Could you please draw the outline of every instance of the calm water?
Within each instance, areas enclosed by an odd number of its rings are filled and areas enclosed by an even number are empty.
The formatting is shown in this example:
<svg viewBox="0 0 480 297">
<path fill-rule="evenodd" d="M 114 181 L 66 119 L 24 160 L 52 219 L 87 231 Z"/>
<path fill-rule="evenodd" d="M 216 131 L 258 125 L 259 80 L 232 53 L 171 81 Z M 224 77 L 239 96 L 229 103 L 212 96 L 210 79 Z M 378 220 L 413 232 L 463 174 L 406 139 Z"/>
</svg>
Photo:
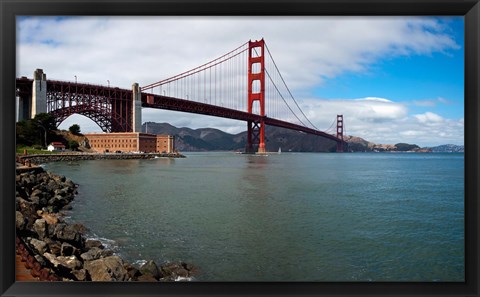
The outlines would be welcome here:
<svg viewBox="0 0 480 297">
<path fill-rule="evenodd" d="M 71 178 L 80 185 L 72 211 L 67 213 L 72 221 L 83 223 L 91 229 L 90 235 L 101 238 L 128 261 L 139 263 L 143 260 L 153 259 L 158 263 L 181 260 L 195 264 L 201 271 L 196 279 L 202 281 L 464 281 L 464 154 L 304 154 L 287 153 L 264 156 L 239 155 L 231 153 L 188 153 L 186 159 L 118 160 L 84 161 L 75 166 L 64 163 L 48 163 L 47 169 Z"/>
</svg>

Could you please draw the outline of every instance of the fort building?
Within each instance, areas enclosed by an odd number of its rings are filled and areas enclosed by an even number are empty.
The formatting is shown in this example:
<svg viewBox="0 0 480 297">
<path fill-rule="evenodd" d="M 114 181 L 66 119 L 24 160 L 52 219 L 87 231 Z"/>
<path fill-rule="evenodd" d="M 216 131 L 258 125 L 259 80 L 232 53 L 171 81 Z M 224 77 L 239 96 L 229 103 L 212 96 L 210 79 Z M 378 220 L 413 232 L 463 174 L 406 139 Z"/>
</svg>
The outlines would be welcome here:
<svg viewBox="0 0 480 297">
<path fill-rule="evenodd" d="M 159 135 L 136 132 L 119 132 L 117 133 L 92 133 L 84 134 L 88 141 L 90 148 L 95 151 L 100 153 L 109 152 L 130 152 L 161 153 L 171 153 L 175 152 L 174 141 L 174 136 L 170 135 Z"/>
</svg>

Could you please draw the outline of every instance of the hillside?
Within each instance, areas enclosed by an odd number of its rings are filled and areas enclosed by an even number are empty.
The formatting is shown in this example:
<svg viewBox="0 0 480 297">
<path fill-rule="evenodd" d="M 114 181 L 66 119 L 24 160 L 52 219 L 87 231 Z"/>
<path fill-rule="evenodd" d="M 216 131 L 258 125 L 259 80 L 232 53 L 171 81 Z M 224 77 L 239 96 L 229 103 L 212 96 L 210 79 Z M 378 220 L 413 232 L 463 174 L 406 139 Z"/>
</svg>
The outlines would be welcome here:
<svg viewBox="0 0 480 297">
<path fill-rule="evenodd" d="M 70 131 L 64 130 L 54 130 L 55 136 L 52 140 L 52 141 L 56 141 L 61 142 L 66 145 L 71 141 L 75 141 L 80 145 L 78 148 L 79 151 L 88 152 L 92 152 L 94 151 L 84 146 L 87 144 L 88 139 L 87 141 L 86 137 L 81 134 L 77 135 L 72 134 Z"/>
<path fill-rule="evenodd" d="M 194 129 L 186 128 L 178 128 L 166 123 L 159 123 L 149 122 L 143 124 L 142 130 L 145 131 L 148 125 L 148 133 L 157 134 L 167 134 L 175 136 L 175 144 L 178 151 L 237 151 L 244 150 L 246 145 L 247 135 L 247 131 L 236 134 L 229 134 L 217 129 L 207 128 Z M 321 152 L 334 151 L 336 146 L 334 141 L 292 130 L 267 126 L 266 129 L 266 151 L 276 151 L 280 148 L 284 151 L 309 152 Z"/>
<path fill-rule="evenodd" d="M 247 131 L 236 134 L 230 134 L 217 129 L 209 128 L 192 129 L 190 128 L 178 128 L 167 123 L 161 123 L 149 122 L 143 124 L 142 131 L 145 131 L 148 126 L 148 133 L 157 134 L 167 134 L 175 136 L 175 144 L 178 151 L 244 151 L 247 137 Z M 280 148 L 285 152 L 289 151 L 298 152 L 331 152 L 336 150 L 336 142 L 324 138 L 297 131 L 275 127 L 266 126 L 266 147 L 267 151 L 276 151 Z M 345 136 L 345 140 L 348 144 L 348 151 L 355 152 L 463 152 L 464 146 L 449 145 L 445 145 L 434 147 L 427 147 L 421 148 L 415 144 L 402 143 L 392 144 L 377 144 L 355 136 Z"/>
</svg>

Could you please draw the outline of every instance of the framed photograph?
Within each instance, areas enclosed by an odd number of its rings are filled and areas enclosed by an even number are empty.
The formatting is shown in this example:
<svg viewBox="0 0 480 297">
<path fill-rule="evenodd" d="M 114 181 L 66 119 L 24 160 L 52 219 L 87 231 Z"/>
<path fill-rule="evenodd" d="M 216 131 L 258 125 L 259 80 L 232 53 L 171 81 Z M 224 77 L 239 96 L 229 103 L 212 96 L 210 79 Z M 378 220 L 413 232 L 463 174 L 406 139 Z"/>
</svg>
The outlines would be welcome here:
<svg viewBox="0 0 480 297">
<path fill-rule="evenodd" d="M 44 295 L 167 296 L 203 295 L 281 296 L 478 296 L 479 261 L 478 254 L 479 107 L 480 5 L 477 1 L 306 1 L 143 1 L 1 1 L 1 31 L 1 177 L 2 198 L 0 296 Z"/>
</svg>

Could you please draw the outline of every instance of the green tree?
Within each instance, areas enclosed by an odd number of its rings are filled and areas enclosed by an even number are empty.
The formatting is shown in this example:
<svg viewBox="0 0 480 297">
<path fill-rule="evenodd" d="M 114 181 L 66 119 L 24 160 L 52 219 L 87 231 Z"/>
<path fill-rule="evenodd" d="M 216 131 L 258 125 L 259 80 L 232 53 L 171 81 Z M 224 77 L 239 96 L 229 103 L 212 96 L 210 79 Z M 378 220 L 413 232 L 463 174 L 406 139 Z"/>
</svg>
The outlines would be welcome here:
<svg viewBox="0 0 480 297">
<path fill-rule="evenodd" d="M 74 140 L 70 140 L 68 143 L 69 150 L 70 148 L 72 151 L 76 151 L 78 149 L 79 145 L 79 143 L 78 142 Z"/>
<path fill-rule="evenodd" d="M 36 115 L 33 119 L 29 119 L 20 121 L 16 124 L 16 138 L 17 144 L 30 146 L 33 145 L 37 145 L 45 147 L 48 145 L 48 139 L 54 136 L 53 135 L 52 131 L 57 129 L 56 127 L 55 118 L 51 115 L 47 113 L 43 113 Z"/>
<path fill-rule="evenodd" d="M 52 134 L 52 131 L 57 130 L 56 125 L 55 119 L 53 115 L 46 113 L 40 113 L 35 116 L 33 120 L 32 119 L 34 126 L 35 124 L 38 129 L 38 133 L 43 133 L 42 143 L 41 141 L 42 146 L 47 147 L 48 143 L 48 136 Z"/>
<path fill-rule="evenodd" d="M 38 133 L 36 124 L 35 126 L 32 120 L 23 120 L 16 123 L 16 141 L 17 145 L 22 145 L 31 146 L 37 144 L 41 144 L 42 139 L 40 134 Z"/>
<path fill-rule="evenodd" d="M 73 124 L 73 125 L 69 127 L 69 131 L 73 134 L 75 135 L 79 135 L 80 133 L 80 126 L 77 124 Z"/>
</svg>

